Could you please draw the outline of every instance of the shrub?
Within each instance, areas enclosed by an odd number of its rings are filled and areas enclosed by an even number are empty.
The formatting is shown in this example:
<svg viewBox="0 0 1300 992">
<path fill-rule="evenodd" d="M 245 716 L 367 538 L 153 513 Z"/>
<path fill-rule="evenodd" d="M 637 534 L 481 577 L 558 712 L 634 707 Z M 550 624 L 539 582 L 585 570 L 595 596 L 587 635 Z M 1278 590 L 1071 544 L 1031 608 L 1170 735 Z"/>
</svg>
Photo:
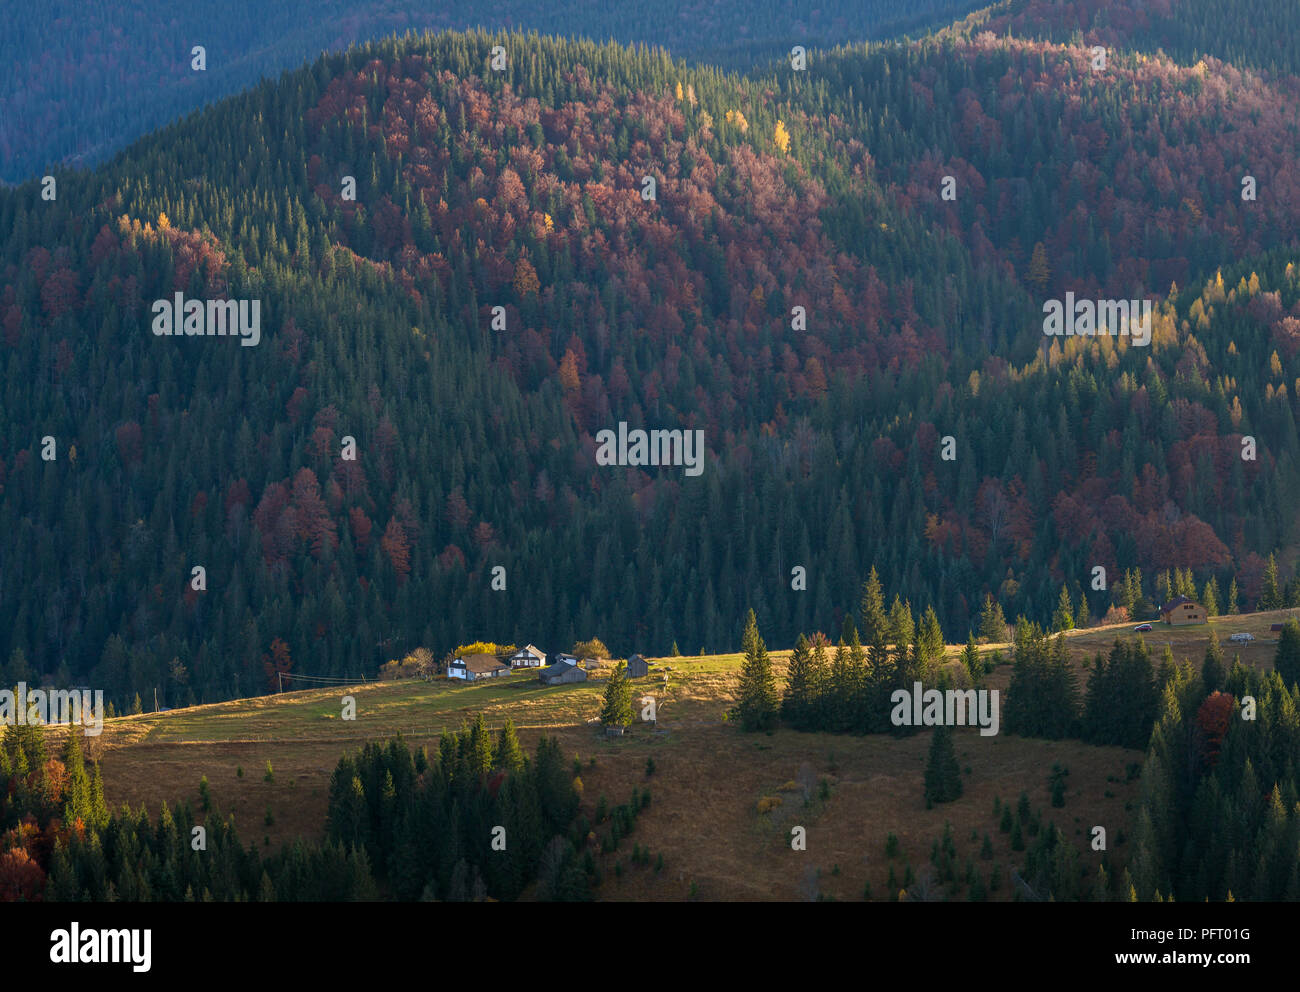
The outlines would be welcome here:
<svg viewBox="0 0 1300 992">
<path fill-rule="evenodd" d="M 610 659 L 610 653 L 605 644 L 597 638 L 575 642 L 571 653 L 579 659 L 589 658 L 602 659 Z"/>
<path fill-rule="evenodd" d="M 268 759 L 266 763 L 266 768 L 264 776 L 264 781 L 269 783 L 274 781 L 274 775 L 271 761 Z"/>
<path fill-rule="evenodd" d="M 765 796 L 760 799 L 758 803 L 757 808 L 759 814 L 765 814 L 782 805 L 784 801 L 778 796 Z"/>
</svg>

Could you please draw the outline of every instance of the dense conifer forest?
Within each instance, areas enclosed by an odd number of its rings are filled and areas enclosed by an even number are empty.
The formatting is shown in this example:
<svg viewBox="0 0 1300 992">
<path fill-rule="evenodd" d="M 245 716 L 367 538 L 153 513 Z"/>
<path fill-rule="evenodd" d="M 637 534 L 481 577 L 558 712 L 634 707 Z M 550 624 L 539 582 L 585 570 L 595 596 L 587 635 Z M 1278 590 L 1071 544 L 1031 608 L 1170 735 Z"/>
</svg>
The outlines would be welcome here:
<svg viewBox="0 0 1300 992">
<path fill-rule="evenodd" d="M 19 182 L 59 162 L 91 164 L 104 160 L 131 140 L 203 106 L 310 61 L 322 53 L 395 34 L 475 28 L 530 30 L 546 35 L 661 46 L 696 61 L 743 70 L 785 54 L 795 43 L 809 49 L 924 32 L 978 7 L 978 0 L 912 0 L 903 7 L 891 0 L 828 0 L 813 7 L 795 0 L 674 0 L 649 10 L 639 4 L 559 0 L 541 5 L 530 0 L 457 0 L 436 4 L 405 0 L 233 0 L 229 2 L 150 0 L 128 4 L 83 4 L 52 0 L 9 9 L 0 39 L 0 182 Z M 194 47 L 203 47 L 204 69 L 194 68 Z"/>
<path fill-rule="evenodd" d="M 1285 543 L 1294 518 L 1284 495 L 1295 482 L 1298 314 L 1295 104 L 1263 76 L 1117 51 L 1104 74 L 1088 69 L 1086 49 L 982 36 L 836 50 L 800 73 L 783 66 L 751 79 L 684 64 L 659 51 L 477 32 L 392 40 L 328 58 L 160 131 L 93 172 L 59 171 L 54 201 L 33 181 L 0 196 L 0 354 L 4 375 L 0 523 L 15 539 L 0 549 L 0 648 L 9 681 L 42 675 L 105 686 L 120 710 L 158 686 L 166 705 L 267 691 L 281 671 L 360 676 L 422 644 L 441 654 L 472 639 L 565 645 L 596 633 L 620 653 L 733 649 L 737 618 L 751 604 L 773 642 L 843 626 L 869 566 L 918 614 L 932 607 L 948 640 L 965 639 L 986 597 L 1047 627 L 1066 586 L 1080 625 L 1122 602 L 1124 572 L 1187 569 L 1193 585 L 1237 583 L 1244 608 L 1260 601 L 1266 556 Z M 1152 343 L 1043 337 L 1041 301 L 1068 292 L 1153 297 Z M 596 465 L 595 434 L 618 423 L 704 431 L 704 473 Z M 174 296 L 260 300 L 261 343 L 154 336 L 151 302 Z M 1105 592 L 1088 582 L 1096 564 L 1113 578 Z M 1245 172 L 1258 182 L 1259 200 L 1241 199 Z M 937 195 L 946 174 L 957 180 L 954 202 Z M 794 567 L 806 568 L 807 591 L 791 590 Z M 508 53 L 504 70 L 489 68 L 495 45 Z"/>
</svg>

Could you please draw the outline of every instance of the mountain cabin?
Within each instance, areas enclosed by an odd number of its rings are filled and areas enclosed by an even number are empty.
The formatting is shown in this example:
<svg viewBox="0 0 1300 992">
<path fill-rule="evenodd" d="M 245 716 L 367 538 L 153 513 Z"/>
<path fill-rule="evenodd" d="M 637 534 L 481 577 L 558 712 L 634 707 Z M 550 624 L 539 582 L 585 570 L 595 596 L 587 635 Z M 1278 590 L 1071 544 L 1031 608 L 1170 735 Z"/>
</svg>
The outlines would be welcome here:
<svg viewBox="0 0 1300 992">
<path fill-rule="evenodd" d="M 1185 596 L 1179 596 L 1166 604 L 1161 610 L 1161 620 L 1170 625 L 1182 625 L 1208 623 L 1207 613 L 1204 607 Z"/>
</svg>

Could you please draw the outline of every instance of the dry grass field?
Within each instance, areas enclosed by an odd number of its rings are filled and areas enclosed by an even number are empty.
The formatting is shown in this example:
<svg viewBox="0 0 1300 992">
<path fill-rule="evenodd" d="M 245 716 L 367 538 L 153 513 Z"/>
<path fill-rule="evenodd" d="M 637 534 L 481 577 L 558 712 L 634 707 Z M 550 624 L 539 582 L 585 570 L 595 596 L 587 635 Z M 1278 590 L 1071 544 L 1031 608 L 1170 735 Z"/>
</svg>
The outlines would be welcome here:
<svg viewBox="0 0 1300 992">
<path fill-rule="evenodd" d="M 323 830 L 330 774 L 342 752 L 401 731 L 413 745 L 434 744 L 441 730 L 457 728 L 481 710 L 492 728 L 512 717 L 526 749 L 543 733 L 555 736 L 582 764 L 583 810 L 590 817 L 601 794 L 614 806 L 629 799 L 634 788 L 650 788 L 653 800 L 617 853 L 604 856 L 606 876 L 598 898 L 621 900 L 722 900 L 861 899 L 868 883 L 874 900 L 887 898 L 890 863 L 901 881 L 907 863 L 921 874 L 929 863 L 931 845 L 950 822 L 961 863 L 970 855 L 985 878 L 996 862 L 1005 880 L 993 899 L 1010 897 L 1005 875 L 1013 854 L 993 815 L 994 797 L 1014 803 L 1022 791 L 1077 843 L 1088 864 L 1087 830 L 1103 824 L 1119 857 L 1139 785 L 1131 769 L 1143 752 L 957 730 L 954 738 L 966 788 L 960 800 L 925 810 L 922 782 L 931 733 L 899 739 L 779 731 L 771 735 L 743 735 L 723 719 L 736 691 L 741 655 L 653 659 L 650 677 L 634 682 L 634 705 L 643 694 L 655 696 L 659 727 L 635 726 L 627 738 L 609 741 L 591 723 L 600 711 L 605 666 L 584 684 L 544 688 L 525 673 L 478 684 L 408 681 L 299 692 L 110 720 L 88 749 L 101 759 L 108 801 L 156 809 L 161 801 L 197 803 L 199 776 L 207 775 L 216 807 L 233 813 L 244 840 L 271 848 L 297 836 L 319 836 Z M 1215 619 L 1209 626 L 1155 629 L 1145 637 L 1157 662 L 1164 644 L 1199 667 L 1211 627 L 1219 634 L 1230 664 L 1235 651 L 1253 668 L 1270 668 L 1276 636 L 1268 629 L 1290 613 L 1278 611 Z M 1071 657 L 1082 667 L 1136 624 L 1067 634 Z M 1057 762 L 1070 769 L 1065 808 L 1050 809 L 1047 776 Z M 664 857 L 663 872 L 630 865 L 633 843 Z M 1006 691 L 1012 669 L 1008 663 L 987 676 L 986 686 Z M 790 850 L 790 830 L 795 824 L 807 828 L 807 851 Z M 1236 630 L 1254 633 L 1257 641 L 1240 649 L 1227 640 Z M 985 831 L 993 838 L 994 862 L 977 859 Z M 343 695 L 356 698 L 356 721 L 341 720 Z M 897 835 L 900 851 L 891 861 L 884 853 L 889 833 Z M 781 680 L 789 651 L 771 653 Z M 274 782 L 263 781 L 268 760 L 274 768 Z M 654 758 L 655 772 L 647 779 L 646 758 Z M 621 879 L 611 870 L 616 859 L 624 865 Z M 263 824 L 269 806 L 275 824 Z"/>
</svg>

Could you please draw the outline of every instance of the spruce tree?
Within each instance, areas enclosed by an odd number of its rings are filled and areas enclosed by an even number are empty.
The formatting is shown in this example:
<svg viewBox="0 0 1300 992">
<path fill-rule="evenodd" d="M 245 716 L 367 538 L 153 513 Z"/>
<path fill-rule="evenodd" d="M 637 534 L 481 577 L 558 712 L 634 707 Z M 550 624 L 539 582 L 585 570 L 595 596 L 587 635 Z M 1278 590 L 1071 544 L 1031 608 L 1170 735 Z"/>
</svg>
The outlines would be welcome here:
<svg viewBox="0 0 1300 992">
<path fill-rule="evenodd" d="M 1212 576 L 1204 585 L 1202 596 L 1202 603 L 1207 611 L 1207 616 L 1211 617 L 1219 615 L 1219 596 L 1217 580 Z"/>
<path fill-rule="evenodd" d="M 1157 672 L 1158 685 L 1161 689 L 1174 678 L 1177 670 L 1176 662 L 1170 645 L 1166 644 L 1163 649 L 1161 663 Z"/>
<path fill-rule="evenodd" d="M 513 772 L 519 772 L 524 766 L 524 754 L 516 733 L 516 729 L 511 718 L 507 717 L 505 724 L 500 733 L 495 756 L 495 766 Z"/>
<path fill-rule="evenodd" d="M 1063 584 L 1058 599 L 1058 604 L 1053 617 L 1053 629 L 1058 632 L 1072 630 L 1074 626 L 1073 608 L 1070 595 L 1067 586 Z"/>
<path fill-rule="evenodd" d="M 934 672 L 943 660 L 946 644 L 940 623 L 932 606 L 928 606 L 924 615 L 918 635 L 918 644 L 923 677 L 933 678 Z"/>
<path fill-rule="evenodd" d="M 808 724 L 812 688 L 811 681 L 811 651 L 806 637 L 801 632 L 793 650 L 787 672 L 787 683 L 781 706 L 781 715 L 789 724 L 798 728 L 805 728 Z"/>
<path fill-rule="evenodd" d="M 973 632 L 968 637 L 968 641 L 962 653 L 961 659 L 963 664 L 969 673 L 973 684 L 978 684 L 984 675 L 984 660 L 980 656 Z"/>
<path fill-rule="evenodd" d="M 860 633 L 863 643 L 870 645 L 875 642 L 878 634 L 887 637 L 887 629 L 888 619 L 885 612 L 882 587 L 874 564 L 863 587 L 859 609 Z"/>
<path fill-rule="evenodd" d="M 1290 688 L 1300 680 L 1300 624 L 1293 617 L 1284 624 L 1280 637 L 1275 657 L 1275 668 L 1286 687 Z"/>
<path fill-rule="evenodd" d="M 740 679 L 740 697 L 734 712 L 745 731 L 769 730 L 775 727 L 778 713 L 778 699 L 775 679 L 764 641 L 758 631 L 755 613 L 751 607 L 748 613 L 742 640 L 745 656 Z"/>
<path fill-rule="evenodd" d="M 470 767 L 472 774 L 481 777 L 486 777 L 493 767 L 492 744 L 490 734 L 486 726 L 484 714 L 481 710 L 477 715 L 468 735 Z"/>
<path fill-rule="evenodd" d="M 1210 695 L 1222 688 L 1225 675 L 1224 654 L 1216 633 L 1211 628 L 1210 635 L 1210 640 L 1206 650 L 1201 672 L 1205 695 Z"/>
<path fill-rule="evenodd" d="M 1231 581 L 1228 594 L 1228 615 L 1237 615 L 1239 612 L 1239 592 L 1235 576 Z"/>
<path fill-rule="evenodd" d="M 905 603 L 896 595 L 890 610 L 889 623 L 891 634 L 891 639 L 897 649 L 911 644 L 915 638 L 915 624 L 909 602 Z"/>
<path fill-rule="evenodd" d="M 1007 624 L 1000 605 L 991 595 L 986 595 L 984 606 L 982 611 L 979 630 L 981 639 L 987 643 L 1004 641 L 1006 637 L 1006 630 Z"/>
<path fill-rule="evenodd" d="M 633 718 L 631 701 L 632 687 L 626 671 L 626 662 L 620 661 L 607 683 L 604 696 L 604 703 L 600 718 L 602 724 L 607 727 L 626 727 L 631 723 Z"/>
<path fill-rule="evenodd" d="M 960 797 L 963 789 L 960 769 L 952 740 L 952 732 L 946 725 L 940 724 L 934 728 L 924 780 L 926 803 L 940 803 L 952 801 Z"/>
<path fill-rule="evenodd" d="M 1269 610 L 1280 608 L 1283 604 L 1279 587 L 1277 563 L 1274 554 L 1270 553 L 1264 574 L 1262 591 L 1260 601 L 1260 609 Z"/>
</svg>

